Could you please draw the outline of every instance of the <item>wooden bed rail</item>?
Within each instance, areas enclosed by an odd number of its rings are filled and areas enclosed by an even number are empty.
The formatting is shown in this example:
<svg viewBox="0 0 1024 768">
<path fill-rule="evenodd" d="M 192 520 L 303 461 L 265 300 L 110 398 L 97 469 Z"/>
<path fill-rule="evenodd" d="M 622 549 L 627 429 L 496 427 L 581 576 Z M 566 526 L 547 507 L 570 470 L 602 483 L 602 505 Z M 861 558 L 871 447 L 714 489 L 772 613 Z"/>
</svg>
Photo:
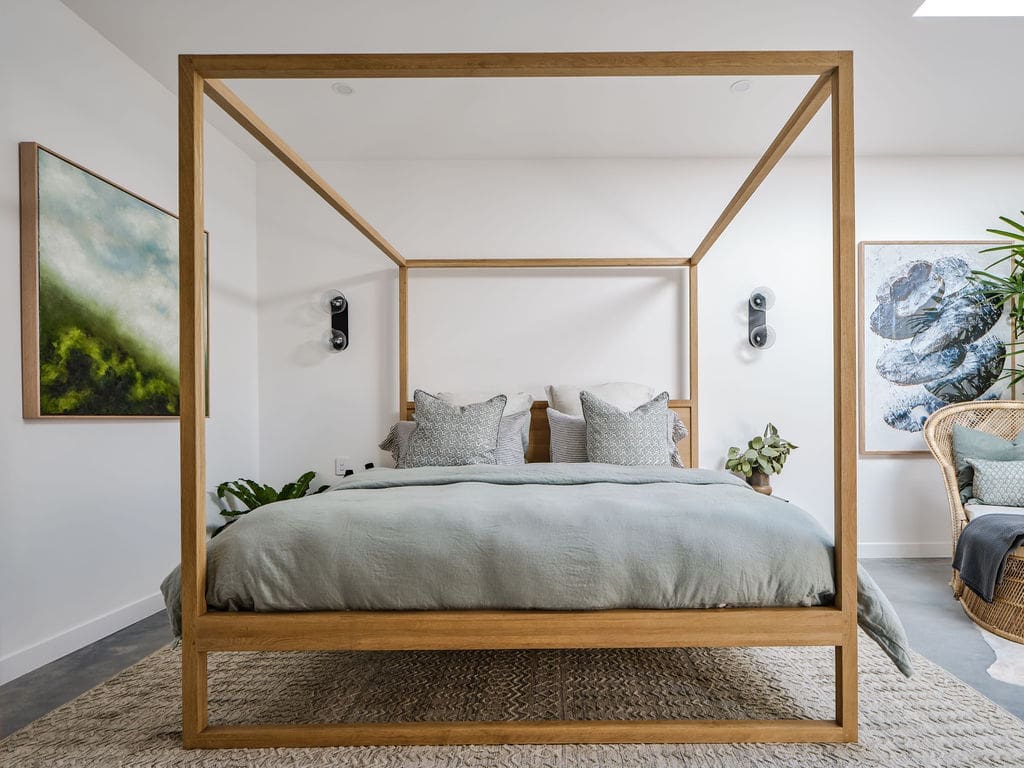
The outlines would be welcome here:
<svg viewBox="0 0 1024 768">
<path fill-rule="evenodd" d="M 821 607 L 652 610 L 625 609 L 597 611 L 370 611 L 267 613 L 210 612 L 199 618 L 196 644 L 201 651 L 466 650 L 597 648 L 842 646 L 847 639 L 841 611 L 832 606 Z"/>
<path fill-rule="evenodd" d="M 735 742 L 849 742 L 857 740 L 856 378 L 856 333 L 854 227 L 853 60 L 850 51 L 681 52 L 181 55 L 179 61 L 180 369 L 182 644 L 182 738 L 185 748 L 274 747 L 416 744 Z M 408 269 L 648 266 L 684 268 L 688 274 L 691 450 L 697 465 L 697 265 L 825 101 L 831 99 L 833 225 L 834 509 L 836 601 L 831 607 L 694 610 L 560 612 L 526 611 L 350 612 L 261 614 L 208 612 L 206 603 L 206 509 L 203 215 L 203 90 L 398 266 L 399 412 L 408 402 Z M 690 76 L 813 75 L 817 80 L 690 259 L 530 260 L 455 263 L 450 260 L 405 259 L 218 79 L 247 78 Z M 724 720 L 364 723 L 209 726 L 207 653 L 252 650 L 411 649 L 741 646 L 768 645 L 835 647 L 835 718 L 830 720 Z"/>
</svg>

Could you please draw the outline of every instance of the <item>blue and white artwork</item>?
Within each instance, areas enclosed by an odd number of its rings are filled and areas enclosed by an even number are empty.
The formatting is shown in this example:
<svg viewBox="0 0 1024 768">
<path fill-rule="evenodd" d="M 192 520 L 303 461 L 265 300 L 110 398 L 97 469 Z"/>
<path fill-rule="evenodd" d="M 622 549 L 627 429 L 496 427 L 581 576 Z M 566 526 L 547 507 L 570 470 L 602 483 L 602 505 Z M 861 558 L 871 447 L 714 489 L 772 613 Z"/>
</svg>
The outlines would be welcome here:
<svg viewBox="0 0 1024 768">
<path fill-rule="evenodd" d="M 1006 379 L 1001 378 L 1007 363 L 1007 352 L 1012 333 L 1009 314 L 989 300 L 970 278 L 972 270 L 986 270 L 999 255 L 979 253 L 992 243 L 861 243 L 862 314 L 861 451 L 865 453 L 899 453 L 927 451 L 921 433 L 926 417 L 946 404 L 1010 396 Z M 988 270 L 996 274 L 1008 274 L 1008 262 Z"/>
</svg>

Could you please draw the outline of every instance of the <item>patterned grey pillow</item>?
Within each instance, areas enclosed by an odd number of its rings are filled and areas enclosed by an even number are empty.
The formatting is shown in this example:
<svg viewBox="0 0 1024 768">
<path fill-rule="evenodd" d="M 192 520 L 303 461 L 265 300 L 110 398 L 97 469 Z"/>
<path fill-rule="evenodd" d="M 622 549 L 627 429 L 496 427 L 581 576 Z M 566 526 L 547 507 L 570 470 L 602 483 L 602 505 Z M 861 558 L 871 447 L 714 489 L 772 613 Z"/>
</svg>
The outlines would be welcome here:
<svg viewBox="0 0 1024 768">
<path fill-rule="evenodd" d="M 527 448 L 531 411 L 524 411 L 502 417 L 499 424 L 498 435 L 495 453 L 496 463 L 502 465 L 519 465 L 525 463 L 525 452 Z M 385 438 L 379 445 L 380 449 L 391 453 L 397 468 L 406 468 L 405 459 L 408 452 L 409 437 L 416 428 L 416 421 L 401 421 L 394 424 Z"/>
<path fill-rule="evenodd" d="M 550 453 L 552 462 L 561 462 L 576 463 L 588 461 L 587 446 L 586 420 L 581 416 L 569 415 L 548 407 L 547 412 L 550 435 Z M 685 466 L 678 452 L 677 443 L 688 435 L 688 430 L 675 412 L 669 410 L 666 421 L 666 449 L 670 464 L 681 469 Z"/>
<path fill-rule="evenodd" d="M 663 392 L 648 402 L 631 411 L 623 411 L 607 403 L 589 392 L 585 391 L 580 395 L 586 424 L 587 446 L 588 459 L 593 462 L 623 465 L 666 465 L 670 463 L 666 445 L 666 430 L 669 397 L 667 392 Z"/>
<path fill-rule="evenodd" d="M 505 395 L 498 395 L 485 402 L 457 407 L 420 389 L 414 392 L 416 429 L 409 435 L 408 450 L 403 463 L 405 467 L 434 466 L 457 466 L 473 464 L 495 464 L 499 425 L 506 400 Z"/>
<path fill-rule="evenodd" d="M 973 488 L 973 496 L 983 504 L 1005 506 L 1024 507 L 1024 461 L 1004 461 L 967 458 L 967 463 L 974 469 Z"/>
</svg>

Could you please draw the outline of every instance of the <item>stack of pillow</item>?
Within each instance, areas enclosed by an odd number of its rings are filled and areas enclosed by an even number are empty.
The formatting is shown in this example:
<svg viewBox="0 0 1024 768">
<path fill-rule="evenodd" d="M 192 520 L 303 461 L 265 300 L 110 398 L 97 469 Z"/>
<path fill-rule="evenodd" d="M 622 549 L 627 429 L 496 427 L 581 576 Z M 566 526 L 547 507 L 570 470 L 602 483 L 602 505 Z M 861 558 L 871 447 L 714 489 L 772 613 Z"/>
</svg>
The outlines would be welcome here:
<svg viewBox="0 0 1024 768">
<path fill-rule="evenodd" d="M 990 433 L 965 427 L 961 425 L 954 425 L 952 433 L 954 459 L 961 499 L 969 521 L 981 515 L 996 513 L 1024 514 L 1024 429 L 1010 441 Z"/>
<path fill-rule="evenodd" d="M 398 468 L 429 466 L 456 466 L 474 464 L 523 464 L 529 440 L 530 410 L 534 399 L 527 393 L 495 394 L 441 392 L 435 396 L 420 389 L 414 393 L 415 421 L 404 421 L 396 423 L 378 447 L 392 453 Z"/>
<path fill-rule="evenodd" d="M 589 461 L 625 465 L 667 465 L 683 467 L 676 444 L 687 435 L 686 428 L 676 414 L 668 409 L 668 395 L 665 391 L 656 396 L 650 387 L 629 383 L 608 383 L 585 388 L 573 385 L 549 385 L 546 389 L 549 405 L 547 412 L 551 438 L 551 461 L 572 463 Z"/>
<path fill-rule="evenodd" d="M 626 383 L 609 383 L 586 388 L 570 385 L 548 385 L 551 462 L 596 462 L 627 465 L 661 465 L 683 467 L 675 444 L 688 434 L 678 416 L 668 409 L 668 393 L 655 394 L 648 386 Z M 472 464 L 523 464 L 528 446 L 532 397 L 526 393 L 452 392 L 428 393 L 418 389 L 414 394 L 415 420 L 396 423 L 379 447 L 392 453 L 398 468 L 426 466 L 456 466 Z"/>
</svg>

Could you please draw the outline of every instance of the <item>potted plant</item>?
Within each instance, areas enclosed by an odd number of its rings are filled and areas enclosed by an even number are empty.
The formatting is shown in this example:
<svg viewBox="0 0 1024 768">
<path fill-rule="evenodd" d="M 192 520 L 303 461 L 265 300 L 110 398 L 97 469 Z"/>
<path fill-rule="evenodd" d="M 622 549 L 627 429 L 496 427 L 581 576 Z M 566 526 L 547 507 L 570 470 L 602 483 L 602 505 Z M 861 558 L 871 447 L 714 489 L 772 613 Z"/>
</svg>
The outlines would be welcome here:
<svg viewBox="0 0 1024 768">
<path fill-rule="evenodd" d="M 734 446 L 729 449 L 725 465 L 727 469 L 743 475 L 753 489 L 769 496 L 772 492 L 768 477 L 772 474 L 780 474 L 789 455 L 797 446 L 780 437 L 778 430 L 773 424 L 768 423 L 762 435 L 755 437 L 749 441 L 746 450 Z"/>
<path fill-rule="evenodd" d="M 988 233 L 1008 238 L 1011 242 L 982 250 L 980 253 L 997 252 L 1007 252 L 989 266 L 988 270 L 1006 261 L 1011 261 L 1008 277 L 996 275 L 989 271 L 975 270 L 970 277 L 984 292 L 989 301 L 1008 310 L 1012 325 L 1012 339 L 1007 357 L 1011 359 L 1005 373 L 999 378 L 1008 380 L 1007 387 L 1013 387 L 1024 379 L 1024 364 L 1018 365 L 1015 358 L 1023 352 L 1017 348 L 1021 342 L 1017 340 L 1024 327 L 1024 224 L 1000 215 L 1000 219 L 1009 229 L 988 228 Z"/>
<path fill-rule="evenodd" d="M 241 516 L 261 506 L 278 501 L 300 498 L 309 495 L 318 494 L 328 490 L 329 485 L 323 485 L 310 492 L 310 485 L 315 476 L 315 471 L 308 471 L 300 476 L 296 481 L 287 483 L 278 490 L 268 485 L 262 485 L 253 480 L 241 478 L 237 480 L 225 482 L 218 485 L 216 494 L 220 508 L 220 514 L 227 519 L 225 525 L 215 531 L 214 537 Z M 248 508 L 240 510 L 235 509 L 230 502 L 228 494 Z"/>
</svg>

